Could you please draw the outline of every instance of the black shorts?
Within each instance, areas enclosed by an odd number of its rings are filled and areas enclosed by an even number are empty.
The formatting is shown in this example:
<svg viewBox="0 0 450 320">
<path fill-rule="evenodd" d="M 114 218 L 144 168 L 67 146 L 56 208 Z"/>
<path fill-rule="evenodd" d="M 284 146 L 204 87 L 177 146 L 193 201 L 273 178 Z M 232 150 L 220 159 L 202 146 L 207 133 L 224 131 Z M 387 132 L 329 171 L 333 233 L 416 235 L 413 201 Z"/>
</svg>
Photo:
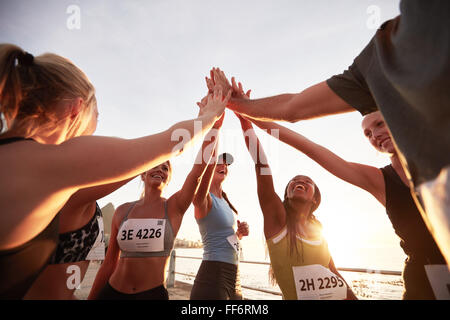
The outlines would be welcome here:
<svg viewBox="0 0 450 320">
<path fill-rule="evenodd" d="M 407 261 L 403 271 L 404 289 L 402 300 L 434 300 L 436 299 L 434 295 L 433 290 L 429 282 L 428 277 L 426 273 L 424 263 L 420 263 L 412 262 Z"/>
<path fill-rule="evenodd" d="M 190 297 L 191 300 L 242 300 L 242 296 L 238 266 L 233 264 L 215 261 L 202 261 L 193 285 Z"/>
<path fill-rule="evenodd" d="M 132 294 L 128 294 L 120 292 L 113 288 L 108 282 L 102 289 L 98 295 L 97 300 L 169 300 L 168 292 L 166 288 L 162 285 L 145 291 Z"/>
</svg>

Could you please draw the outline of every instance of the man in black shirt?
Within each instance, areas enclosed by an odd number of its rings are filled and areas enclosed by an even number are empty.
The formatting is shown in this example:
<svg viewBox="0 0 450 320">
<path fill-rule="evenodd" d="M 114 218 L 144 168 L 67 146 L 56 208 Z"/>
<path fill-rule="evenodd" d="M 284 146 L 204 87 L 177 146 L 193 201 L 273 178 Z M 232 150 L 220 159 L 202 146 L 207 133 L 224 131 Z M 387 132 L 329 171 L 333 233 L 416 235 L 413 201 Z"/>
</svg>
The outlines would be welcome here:
<svg viewBox="0 0 450 320">
<path fill-rule="evenodd" d="M 299 120 L 358 110 L 363 115 L 380 109 L 392 134 L 404 168 L 411 183 L 412 193 L 425 221 L 449 264 L 450 260 L 450 1 L 444 0 L 421 1 L 417 0 L 402 1 L 400 7 L 401 15 L 383 24 L 369 43 L 345 72 L 313 86 L 297 94 L 284 94 L 267 98 L 248 100 L 232 98 L 228 105 L 230 109 L 257 119 L 295 122 Z M 214 81 L 227 89 L 228 83 L 223 73 L 217 69 L 213 69 Z"/>
</svg>

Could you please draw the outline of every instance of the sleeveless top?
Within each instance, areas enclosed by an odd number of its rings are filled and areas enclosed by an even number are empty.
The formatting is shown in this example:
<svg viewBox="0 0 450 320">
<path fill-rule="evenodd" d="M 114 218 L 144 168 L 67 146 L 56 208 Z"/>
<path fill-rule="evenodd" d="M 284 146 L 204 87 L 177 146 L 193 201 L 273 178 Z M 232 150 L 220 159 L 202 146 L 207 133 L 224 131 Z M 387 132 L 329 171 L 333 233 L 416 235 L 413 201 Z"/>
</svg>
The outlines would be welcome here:
<svg viewBox="0 0 450 320">
<path fill-rule="evenodd" d="M 427 300 L 436 298 L 428 275 L 431 271 L 426 268 L 433 267 L 445 266 L 446 262 L 425 223 L 419 211 L 416 206 L 411 194 L 410 188 L 405 185 L 392 166 L 393 165 L 389 165 L 381 169 L 385 182 L 386 206 L 386 211 L 395 232 L 401 240 L 400 245 L 407 256 L 403 272 L 404 285 L 405 289 L 403 295 L 403 299 L 414 299 Z M 445 271 L 438 277 L 445 277 Z"/>
<path fill-rule="evenodd" d="M 326 287 L 324 280 L 314 279 L 314 275 L 310 273 L 310 269 L 319 269 L 319 272 L 332 273 L 328 270 L 331 257 L 326 240 L 322 237 L 316 240 L 310 240 L 304 239 L 297 235 L 296 238 L 297 251 L 294 249 L 291 255 L 290 246 L 290 242 L 287 227 L 284 227 L 278 234 L 267 240 L 267 246 L 272 267 L 275 277 L 283 295 L 283 299 L 292 300 L 303 299 L 297 295 L 297 286 L 299 291 L 311 295 L 302 297 L 305 299 L 314 299 L 312 289 L 312 285 L 319 293 L 321 285 Z M 337 282 L 336 287 L 346 289 L 345 285 L 341 282 Z M 333 274 L 327 274 L 328 277 L 338 277 Z M 296 280 L 295 273 L 299 274 Z M 305 268 L 297 268 L 299 267 L 307 267 Z"/>
<path fill-rule="evenodd" d="M 28 290 L 39 275 L 48 264 L 53 253 L 57 245 L 58 240 L 59 218 L 57 214 L 45 229 L 32 239 L 21 245 L 15 248 L 0 251 L 0 299 L 20 299 L 24 297 Z M 24 140 L 32 140 L 21 138 L 9 138 L 7 139 L 0 139 L 0 145 L 11 143 Z"/>
<path fill-rule="evenodd" d="M 400 245 L 411 261 L 416 261 L 420 263 L 435 264 L 446 263 L 436 244 L 412 198 L 410 188 L 405 185 L 392 166 L 393 165 L 389 165 L 381 169 L 385 182 L 386 206 L 386 211 L 396 234 L 401 238 Z"/>
<path fill-rule="evenodd" d="M 62 264 L 90 260 L 104 260 L 105 252 L 105 245 L 104 234 L 103 217 L 102 212 L 97 202 L 96 203 L 96 209 L 94 215 L 86 225 L 77 230 L 59 234 L 59 239 L 57 248 L 49 264 Z"/>
<path fill-rule="evenodd" d="M 137 202 L 134 203 L 129 209 L 120 225 L 117 237 L 117 241 L 121 251 L 121 258 L 134 257 L 154 257 L 169 256 L 173 248 L 175 238 L 170 220 L 168 214 L 167 201 L 164 201 L 164 208 L 165 214 L 164 218 L 150 218 L 128 219 L 128 215 L 135 206 Z"/>
<path fill-rule="evenodd" d="M 224 199 L 216 197 L 214 194 L 210 193 L 212 201 L 212 206 L 206 217 L 197 220 L 204 247 L 203 260 L 214 261 L 218 261 L 238 265 L 239 261 L 239 241 L 236 236 L 234 228 L 235 222 L 235 214 Z"/>
</svg>

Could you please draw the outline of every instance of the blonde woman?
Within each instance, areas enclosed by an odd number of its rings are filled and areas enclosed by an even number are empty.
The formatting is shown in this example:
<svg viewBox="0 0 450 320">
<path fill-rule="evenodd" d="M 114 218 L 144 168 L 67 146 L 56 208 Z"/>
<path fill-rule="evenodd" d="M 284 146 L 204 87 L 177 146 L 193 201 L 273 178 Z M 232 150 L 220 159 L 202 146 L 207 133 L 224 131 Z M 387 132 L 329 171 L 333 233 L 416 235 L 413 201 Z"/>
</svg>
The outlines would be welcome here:
<svg viewBox="0 0 450 320">
<path fill-rule="evenodd" d="M 135 176 L 167 160 L 181 152 L 180 148 L 208 130 L 222 114 L 228 95 L 224 100 L 218 89 L 196 119 L 181 122 L 160 133 L 130 140 L 117 138 L 89 136 L 95 131 L 98 114 L 94 87 L 84 73 L 66 58 L 53 54 L 45 54 L 35 57 L 15 45 L 1 44 L 0 49 L 0 111 L 7 126 L 0 136 L 0 205 L 2 209 L 0 220 L 0 299 L 19 299 L 24 296 L 38 275 L 47 265 L 58 243 L 58 213 L 73 194 L 82 189 L 121 181 Z M 189 133 L 190 140 L 180 142 L 172 138 L 173 130 L 182 129 Z M 201 123 L 201 130 L 194 130 L 194 121 Z"/>
<path fill-rule="evenodd" d="M 191 204 L 206 167 L 210 160 L 215 141 L 209 142 L 223 123 L 220 119 L 206 137 L 192 170 L 188 175 L 181 189 L 167 199 L 162 196 L 164 190 L 170 182 L 172 174 L 171 162 L 167 161 L 149 170 L 141 175 L 145 187 L 143 196 L 140 200 L 126 203 L 118 207 L 113 218 L 111 230 L 111 236 L 106 258 L 98 272 L 88 299 L 109 300 L 169 300 L 168 293 L 165 286 L 166 267 L 179 229 L 185 212 Z"/>
</svg>

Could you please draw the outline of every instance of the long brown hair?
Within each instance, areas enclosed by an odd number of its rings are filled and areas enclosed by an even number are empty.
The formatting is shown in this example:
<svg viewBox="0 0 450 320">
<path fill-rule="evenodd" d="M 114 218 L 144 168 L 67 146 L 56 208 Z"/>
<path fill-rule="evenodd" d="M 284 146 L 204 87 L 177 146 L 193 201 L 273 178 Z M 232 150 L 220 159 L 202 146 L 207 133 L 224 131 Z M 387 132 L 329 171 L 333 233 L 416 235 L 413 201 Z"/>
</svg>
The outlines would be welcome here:
<svg viewBox="0 0 450 320">
<path fill-rule="evenodd" d="M 39 128 L 46 126 L 52 126 L 68 114 L 67 110 L 59 110 L 57 102 L 66 99 L 82 98 L 87 109 L 96 106 L 95 89 L 84 73 L 69 60 L 57 55 L 48 53 L 35 57 L 17 46 L 10 44 L 0 44 L 0 112 L 9 126 L 8 131 L 13 130 L 17 134 L 25 137 L 30 136 Z M 0 122 L 0 132 L 3 132 L 4 125 Z"/>
<path fill-rule="evenodd" d="M 299 254 L 296 238 L 297 234 L 296 221 L 296 215 L 298 214 L 292 207 L 289 200 L 288 195 L 288 187 L 291 181 L 289 181 L 285 188 L 283 204 L 286 214 L 286 226 L 287 230 L 289 253 L 291 257 L 294 253 L 294 250 L 297 255 Z M 321 194 L 319 189 L 314 182 L 314 193 L 312 201 L 313 205 L 310 210 L 308 214 L 307 220 L 312 221 L 321 226 L 320 222 L 317 219 L 313 213 L 317 209 L 320 204 L 321 200 Z M 270 263 L 269 274 L 269 280 L 272 285 L 274 285 L 277 283 L 273 269 Z M 303 245 L 301 242 L 302 246 L 302 260 L 303 258 Z"/>
<path fill-rule="evenodd" d="M 284 196 L 283 205 L 285 209 L 286 213 L 286 224 L 287 230 L 289 237 L 289 242 L 290 254 L 292 255 L 294 253 L 294 249 L 298 255 L 298 248 L 296 240 L 297 231 L 296 226 L 296 217 L 297 213 L 291 206 L 287 191 L 290 181 L 286 186 Z M 314 182 L 314 190 L 313 201 L 312 199 L 313 205 L 308 214 L 307 220 L 315 222 L 319 224 L 321 223 L 317 219 L 313 213 L 318 207 L 321 201 L 321 194 L 319 189 Z"/>
<path fill-rule="evenodd" d="M 223 191 L 222 192 L 222 196 L 224 199 L 228 204 L 233 211 L 237 214 L 238 214 L 238 212 L 234 206 L 232 204 L 228 198 L 227 194 Z"/>
</svg>

